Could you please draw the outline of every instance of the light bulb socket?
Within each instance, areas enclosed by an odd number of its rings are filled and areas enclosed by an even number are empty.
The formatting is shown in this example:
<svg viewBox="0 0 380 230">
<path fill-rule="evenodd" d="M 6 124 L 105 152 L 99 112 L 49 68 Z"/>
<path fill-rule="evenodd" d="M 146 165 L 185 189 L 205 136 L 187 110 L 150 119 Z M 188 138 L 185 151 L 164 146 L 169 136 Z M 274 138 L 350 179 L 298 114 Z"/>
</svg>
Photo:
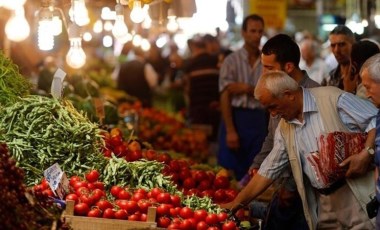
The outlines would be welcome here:
<svg viewBox="0 0 380 230">
<path fill-rule="evenodd" d="M 42 7 L 39 12 L 38 15 L 39 20 L 52 20 L 53 13 L 54 12 L 50 11 L 49 7 Z"/>
<path fill-rule="evenodd" d="M 116 15 L 123 15 L 124 17 L 124 7 L 119 3 L 118 3 L 115 5 L 115 9 Z"/>
<path fill-rule="evenodd" d="M 80 34 L 80 28 L 77 24 L 73 23 L 71 23 L 68 28 L 68 33 L 69 39 L 75 38 L 79 38 L 81 37 Z"/>
</svg>

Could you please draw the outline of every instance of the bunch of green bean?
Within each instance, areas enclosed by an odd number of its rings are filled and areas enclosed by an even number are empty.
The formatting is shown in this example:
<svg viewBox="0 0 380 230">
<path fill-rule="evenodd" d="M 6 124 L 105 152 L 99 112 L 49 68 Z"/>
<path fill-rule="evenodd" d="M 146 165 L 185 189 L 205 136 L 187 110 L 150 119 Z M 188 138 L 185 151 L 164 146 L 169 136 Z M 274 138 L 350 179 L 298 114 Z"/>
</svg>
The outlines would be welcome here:
<svg viewBox="0 0 380 230">
<path fill-rule="evenodd" d="M 12 105 L 0 109 L 0 141 L 5 142 L 8 146 L 12 155 L 26 174 L 25 179 L 26 185 L 32 185 L 38 183 L 43 176 L 43 171 L 57 162 L 68 175 L 83 175 L 87 170 L 95 168 L 99 169 L 103 169 L 107 163 L 100 150 L 104 143 L 100 135 L 100 130 L 96 124 L 92 123 L 82 114 L 75 109 L 70 102 L 57 100 L 57 99 L 34 95 L 30 95 L 21 99 Z"/>
<path fill-rule="evenodd" d="M 13 104 L 15 101 L 19 100 L 19 97 L 29 94 L 29 90 L 31 89 L 32 85 L 27 79 L 20 74 L 19 70 L 17 65 L 16 65 L 0 51 L 0 105 L 4 106 L 9 104 Z"/>
<path fill-rule="evenodd" d="M 103 182 L 107 185 L 112 185 L 127 186 L 131 188 L 141 188 L 149 190 L 155 187 L 162 188 L 169 192 L 173 194 L 175 193 L 180 194 L 177 188 L 171 180 L 169 176 L 162 175 L 162 171 L 164 167 L 164 164 L 156 161 L 148 161 L 144 159 L 137 161 L 129 162 L 122 158 L 118 158 L 113 156 L 109 161 L 103 172 Z"/>
<path fill-rule="evenodd" d="M 223 210 L 219 205 L 214 203 L 211 198 L 207 197 L 208 196 L 202 197 L 203 198 L 193 195 L 189 196 L 185 196 L 182 200 L 183 205 L 184 205 L 193 209 L 194 210 L 204 209 L 205 210 L 210 213 L 219 213 Z"/>
</svg>

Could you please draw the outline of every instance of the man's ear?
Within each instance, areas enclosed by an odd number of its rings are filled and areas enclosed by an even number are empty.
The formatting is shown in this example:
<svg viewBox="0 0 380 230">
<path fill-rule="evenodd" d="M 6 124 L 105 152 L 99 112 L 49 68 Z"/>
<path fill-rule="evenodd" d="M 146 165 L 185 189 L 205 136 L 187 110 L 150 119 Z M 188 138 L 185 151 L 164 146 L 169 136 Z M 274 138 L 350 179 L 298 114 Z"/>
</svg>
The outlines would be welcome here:
<svg viewBox="0 0 380 230">
<path fill-rule="evenodd" d="M 296 100 L 295 99 L 295 95 L 293 91 L 289 90 L 285 90 L 283 93 L 283 96 L 287 98 L 292 101 Z"/>
<path fill-rule="evenodd" d="M 294 63 L 288 62 L 286 63 L 285 64 L 284 69 L 287 74 L 292 73 L 295 68 Z"/>
</svg>

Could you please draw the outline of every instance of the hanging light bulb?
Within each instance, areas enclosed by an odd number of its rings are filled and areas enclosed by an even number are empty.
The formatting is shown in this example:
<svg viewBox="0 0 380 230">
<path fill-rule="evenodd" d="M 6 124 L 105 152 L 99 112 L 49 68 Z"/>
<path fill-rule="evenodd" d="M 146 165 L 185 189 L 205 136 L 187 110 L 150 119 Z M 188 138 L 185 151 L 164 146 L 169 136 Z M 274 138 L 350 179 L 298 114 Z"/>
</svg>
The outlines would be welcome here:
<svg viewBox="0 0 380 230">
<path fill-rule="evenodd" d="M 86 9 L 85 1 L 83 0 L 73 0 L 72 3 L 71 7 L 69 11 L 69 15 L 72 22 L 75 22 L 78 26 L 82 26 L 87 25 L 90 21 L 87 8 Z"/>
<path fill-rule="evenodd" d="M 21 7 L 17 9 L 13 12 L 12 16 L 8 21 L 5 26 L 5 32 L 9 40 L 16 42 L 19 42 L 24 40 L 29 36 L 30 32 L 30 27 L 25 17 L 24 8 L 22 5 Z"/>
<path fill-rule="evenodd" d="M 103 30 L 103 24 L 102 20 L 99 19 L 94 23 L 93 28 L 94 33 L 101 33 Z"/>
<path fill-rule="evenodd" d="M 86 55 L 83 50 L 81 44 L 82 39 L 80 36 L 79 26 L 74 23 L 72 23 L 69 27 L 68 31 L 69 35 L 70 44 L 70 48 L 66 56 L 66 61 L 69 66 L 75 69 L 78 69 L 84 66 L 86 62 Z"/>
<path fill-rule="evenodd" d="M 123 7 L 119 2 L 115 7 L 116 14 L 115 23 L 113 26 L 112 33 L 115 37 L 117 39 L 121 39 L 127 35 L 128 33 L 128 29 L 124 21 L 124 9 Z"/>
<path fill-rule="evenodd" d="M 145 16 L 144 20 L 142 24 L 142 28 L 146 29 L 150 29 L 151 28 L 152 20 L 148 12 L 149 12 L 149 5 L 147 4 L 145 4 L 143 8 L 145 15 Z"/>
<path fill-rule="evenodd" d="M 133 7 L 130 16 L 131 20 L 135 23 L 141 23 L 144 19 L 145 15 L 143 10 L 141 6 L 141 1 L 139 0 L 135 0 L 133 3 Z"/>
<path fill-rule="evenodd" d="M 2 0 L 0 4 L 1 7 L 1 5 L 5 8 L 9 10 L 15 10 L 19 8 L 25 4 L 26 0 Z"/>
<path fill-rule="evenodd" d="M 168 20 L 167 24 L 167 28 L 169 32 L 173 32 L 172 33 L 177 31 L 179 27 L 177 22 L 176 20 L 176 16 L 173 10 L 174 9 L 169 8 L 168 11 L 168 17 L 167 15 Z"/>
<path fill-rule="evenodd" d="M 54 46 L 54 38 L 52 26 L 52 13 L 48 7 L 48 5 L 43 5 L 38 14 L 39 19 L 38 24 L 38 32 L 37 30 L 38 36 L 38 46 L 40 50 L 49 51 L 47 50 L 52 50 Z"/>
</svg>

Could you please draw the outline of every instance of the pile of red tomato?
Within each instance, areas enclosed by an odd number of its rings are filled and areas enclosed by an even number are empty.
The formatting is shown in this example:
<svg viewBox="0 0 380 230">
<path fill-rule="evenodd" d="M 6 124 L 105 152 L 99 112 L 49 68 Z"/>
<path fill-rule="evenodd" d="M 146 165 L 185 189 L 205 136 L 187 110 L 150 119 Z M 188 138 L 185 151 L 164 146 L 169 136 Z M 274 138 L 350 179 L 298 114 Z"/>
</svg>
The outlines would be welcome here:
<svg viewBox="0 0 380 230">
<path fill-rule="evenodd" d="M 156 221 L 158 227 L 173 229 L 210 229 L 237 229 L 236 222 L 229 220 L 226 212 L 214 213 L 209 213 L 204 209 L 194 210 L 182 204 L 181 196 L 177 194 L 171 194 L 159 188 L 153 188 L 148 191 L 143 189 L 134 189 L 117 186 L 113 186 L 108 190 L 109 196 L 107 197 L 104 184 L 99 179 L 99 172 L 96 170 L 91 170 L 82 178 L 78 176 L 72 176 L 70 179 L 70 193 L 66 195 L 65 200 L 71 200 L 75 202 L 74 211 L 75 215 L 101 218 L 118 219 L 133 221 L 146 221 L 147 217 L 148 207 L 156 207 Z M 35 186 L 35 190 L 50 191 L 49 194 L 54 195 L 48 187 L 47 181 L 43 180 L 41 184 Z"/>
</svg>

